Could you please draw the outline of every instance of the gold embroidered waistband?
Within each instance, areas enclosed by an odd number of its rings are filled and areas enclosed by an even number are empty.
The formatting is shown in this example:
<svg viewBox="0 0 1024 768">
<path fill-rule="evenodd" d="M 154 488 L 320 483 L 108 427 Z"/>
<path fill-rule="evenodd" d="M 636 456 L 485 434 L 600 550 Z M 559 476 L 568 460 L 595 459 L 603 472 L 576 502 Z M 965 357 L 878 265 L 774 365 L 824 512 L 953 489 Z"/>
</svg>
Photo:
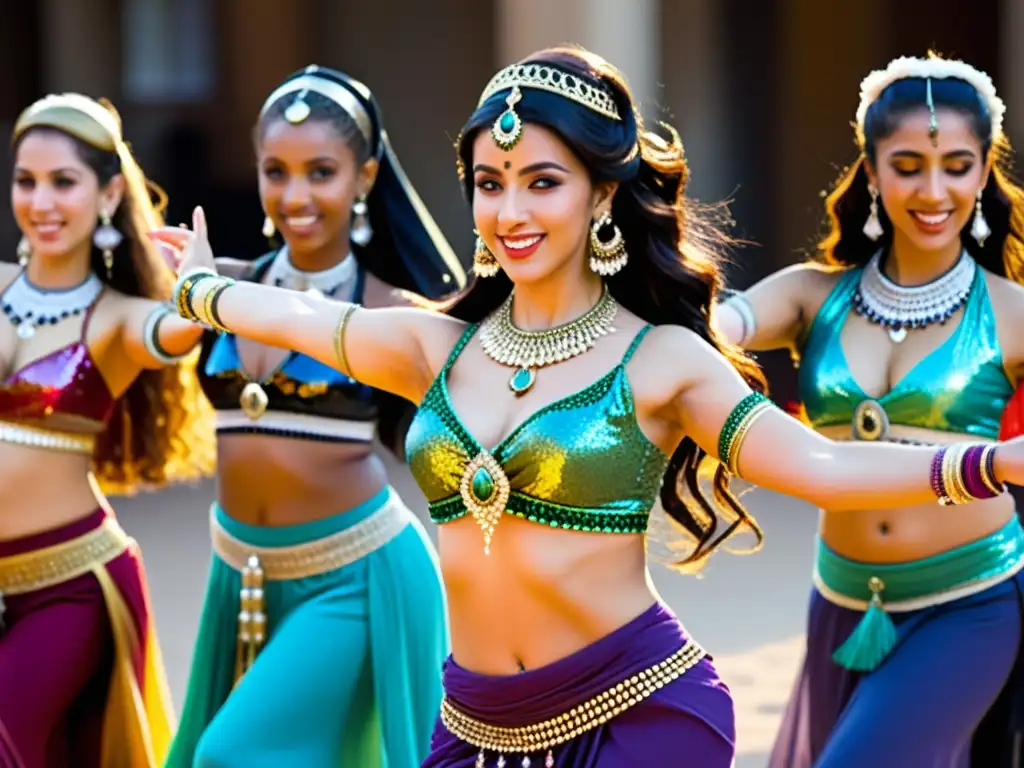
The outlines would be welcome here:
<svg viewBox="0 0 1024 768">
<path fill-rule="evenodd" d="M 228 565 L 239 572 L 244 572 L 254 557 L 258 562 L 264 579 L 272 581 L 295 580 L 330 572 L 360 559 L 385 545 L 402 532 L 412 519 L 412 514 L 393 491 L 386 502 L 368 517 L 351 527 L 315 541 L 287 547 L 266 547 L 254 546 L 232 536 L 217 521 L 215 513 L 216 505 L 212 506 L 210 520 L 212 547 L 217 556 Z"/>
<path fill-rule="evenodd" d="M 60 431 L 41 427 L 0 421 L 0 442 L 56 451 L 93 455 L 96 439 L 95 435 Z"/>
<path fill-rule="evenodd" d="M 107 518 L 100 526 L 74 539 L 34 551 L 4 557 L 0 557 L 0 593 L 11 595 L 36 591 L 60 584 L 90 572 L 94 567 L 108 563 L 127 549 L 132 541 L 113 518 Z"/>
<path fill-rule="evenodd" d="M 513 753 L 525 754 L 545 751 L 566 743 L 608 721 L 646 699 L 656 691 L 678 678 L 704 658 L 706 653 L 700 645 L 688 640 L 682 647 L 667 658 L 633 675 L 562 714 L 542 722 L 520 727 L 495 726 L 478 720 L 461 711 L 446 697 L 442 699 L 441 716 L 444 726 L 459 739 L 477 748 L 506 754 Z"/>
</svg>

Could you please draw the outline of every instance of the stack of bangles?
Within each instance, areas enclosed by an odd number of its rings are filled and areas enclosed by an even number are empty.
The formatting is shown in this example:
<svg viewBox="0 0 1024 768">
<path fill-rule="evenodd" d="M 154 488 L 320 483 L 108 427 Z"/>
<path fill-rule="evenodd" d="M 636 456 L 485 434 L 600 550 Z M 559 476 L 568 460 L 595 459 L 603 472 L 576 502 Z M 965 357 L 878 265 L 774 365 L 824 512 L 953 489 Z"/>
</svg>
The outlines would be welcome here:
<svg viewBox="0 0 1024 768">
<path fill-rule="evenodd" d="M 739 468 L 738 464 L 740 449 L 742 444 L 756 420 L 769 411 L 773 406 L 770 400 L 764 395 L 758 392 L 751 392 L 739 402 L 727 418 L 719 437 L 718 448 L 719 457 L 733 475 L 739 476 Z"/>
<path fill-rule="evenodd" d="M 1006 490 L 1004 485 L 998 482 L 994 468 L 996 444 L 955 444 L 942 447 L 932 460 L 930 480 L 932 488 L 942 505 L 961 504 L 999 496 Z"/>
<path fill-rule="evenodd" d="M 185 319 L 200 323 L 222 332 L 229 332 L 221 321 L 217 309 L 219 300 L 225 290 L 233 285 L 235 280 L 223 277 L 211 269 L 198 268 L 181 275 L 176 282 L 173 295 L 178 313 Z"/>
</svg>

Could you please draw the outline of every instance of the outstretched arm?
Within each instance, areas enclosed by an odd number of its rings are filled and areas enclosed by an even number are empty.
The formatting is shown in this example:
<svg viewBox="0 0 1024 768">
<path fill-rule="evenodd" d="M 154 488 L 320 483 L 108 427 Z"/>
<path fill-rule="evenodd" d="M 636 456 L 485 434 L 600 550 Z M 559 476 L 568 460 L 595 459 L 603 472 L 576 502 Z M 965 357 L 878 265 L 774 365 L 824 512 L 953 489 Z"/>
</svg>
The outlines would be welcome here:
<svg viewBox="0 0 1024 768">
<path fill-rule="evenodd" d="M 809 323 L 811 313 L 808 308 L 817 305 L 834 282 L 834 273 L 826 272 L 816 265 L 798 264 L 784 269 L 764 279 L 745 291 L 732 293 L 723 300 L 716 309 L 716 324 L 731 343 L 755 351 L 793 347 Z"/>
<path fill-rule="evenodd" d="M 298 351 L 335 368 L 368 385 L 418 402 L 435 376 L 427 346 L 443 347 L 445 339 L 457 334 L 462 322 L 446 316 L 416 308 L 366 309 L 353 304 L 255 283 L 236 283 L 216 275 L 216 265 L 206 235 L 206 221 L 201 209 L 197 209 L 193 219 L 193 231 L 165 227 L 152 236 L 181 250 L 180 274 L 175 299 L 178 311 L 185 316 L 271 346 Z"/>
<path fill-rule="evenodd" d="M 825 438 L 770 404 L 755 406 L 754 418 L 744 420 L 736 410 L 741 403 L 752 404 L 751 391 L 734 367 L 709 345 L 688 330 L 667 328 L 665 343 L 674 347 L 673 358 L 660 358 L 686 360 L 686 370 L 675 400 L 675 412 L 682 430 L 710 454 L 732 464 L 735 473 L 757 485 L 808 501 L 823 509 L 833 511 L 892 508 L 937 501 L 938 497 L 931 476 L 938 448 L 879 443 L 837 442 Z M 992 448 L 992 493 L 977 468 L 984 449 L 979 446 L 963 457 L 964 445 L 945 451 L 946 488 L 955 501 L 970 501 L 962 483 L 978 498 L 995 493 L 1002 481 L 1018 484 L 1024 481 L 1024 440 L 1015 440 Z"/>
</svg>

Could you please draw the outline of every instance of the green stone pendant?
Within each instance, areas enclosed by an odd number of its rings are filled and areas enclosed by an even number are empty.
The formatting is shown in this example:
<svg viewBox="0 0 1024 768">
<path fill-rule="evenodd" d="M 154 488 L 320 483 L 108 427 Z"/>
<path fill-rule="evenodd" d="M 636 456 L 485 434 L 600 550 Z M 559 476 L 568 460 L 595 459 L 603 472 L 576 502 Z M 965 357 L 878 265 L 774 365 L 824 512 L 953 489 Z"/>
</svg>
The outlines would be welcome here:
<svg viewBox="0 0 1024 768">
<path fill-rule="evenodd" d="M 522 367 L 517 369 L 509 381 L 509 387 L 515 395 L 519 396 L 527 392 L 534 384 L 536 377 L 535 371 L 529 368 Z"/>
<path fill-rule="evenodd" d="M 474 474 L 471 483 L 471 490 L 476 500 L 482 504 L 486 504 L 494 495 L 496 486 L 492 477 L 485 467 L 480 467 Z"/>
</svg>

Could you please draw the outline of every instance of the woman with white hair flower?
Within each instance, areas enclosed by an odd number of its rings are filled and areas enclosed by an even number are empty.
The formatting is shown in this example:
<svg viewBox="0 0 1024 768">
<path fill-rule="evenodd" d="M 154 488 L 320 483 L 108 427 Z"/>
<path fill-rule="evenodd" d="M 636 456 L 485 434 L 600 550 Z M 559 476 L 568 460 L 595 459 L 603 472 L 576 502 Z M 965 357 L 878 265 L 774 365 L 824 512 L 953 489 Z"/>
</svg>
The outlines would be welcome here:
<svg viewBox="0 0 1024 768">
<path fill-rule="evenodd" d="M 728 299 L 719 309 L 718 325 L 731 341 L 752 350 L 790 348 L 800 363 L 798 386 L 805 419 L 822 434 L 837 439 L 935 444 L 956 450 L 968 441 L 997 441 L 1005 407 L 1024 375 L 1024 242 L 1024 192 L 1004 171 L 1010 148 L 1001 128 L 1005 108 L 988 76 L 965 63 L 932 57 L 898 59 L 864 79 L 855 123 L 859 159 L 841 175 L 825 202 L 830 230 L 813 262 L 793 266 Z M 1021 766 L 1013 752 L 1016 735 L 990 714 L 1006 715 L 1016 691 L 1024 691 L 1014 672 L 1020 645 L 1024 538 L 1011 495 L 1005 493 L 959 508 L 926 504 L 852 515 L 822 512 L 809 616 L 806 658 L 770 762 L 772 768 Z"/>
</svg>

